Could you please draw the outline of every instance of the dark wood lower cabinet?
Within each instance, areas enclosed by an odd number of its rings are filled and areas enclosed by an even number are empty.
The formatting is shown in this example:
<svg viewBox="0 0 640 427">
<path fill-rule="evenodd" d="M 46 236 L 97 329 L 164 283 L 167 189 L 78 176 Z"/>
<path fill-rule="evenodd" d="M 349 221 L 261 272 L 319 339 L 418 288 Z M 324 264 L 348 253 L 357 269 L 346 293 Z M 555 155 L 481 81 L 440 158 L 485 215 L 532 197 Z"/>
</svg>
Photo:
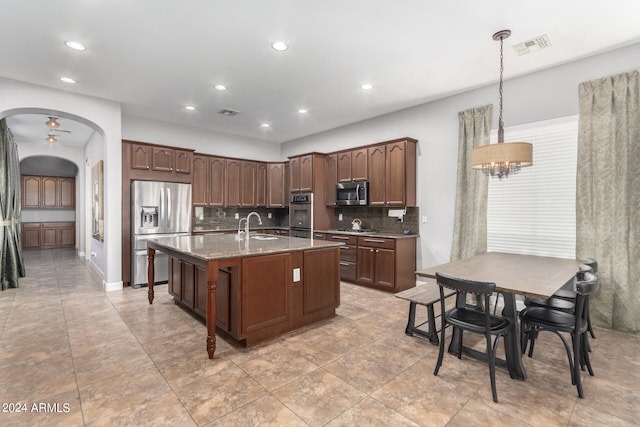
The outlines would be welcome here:
<svg viewBox="0 0 640 427">
<path fill-rule="evenodd" d="M 67 247 L 75 247 L 75 222 L 51 222 L 49 223 L 22 223 L 22 249 L 47 249 Z"/>
</svg>

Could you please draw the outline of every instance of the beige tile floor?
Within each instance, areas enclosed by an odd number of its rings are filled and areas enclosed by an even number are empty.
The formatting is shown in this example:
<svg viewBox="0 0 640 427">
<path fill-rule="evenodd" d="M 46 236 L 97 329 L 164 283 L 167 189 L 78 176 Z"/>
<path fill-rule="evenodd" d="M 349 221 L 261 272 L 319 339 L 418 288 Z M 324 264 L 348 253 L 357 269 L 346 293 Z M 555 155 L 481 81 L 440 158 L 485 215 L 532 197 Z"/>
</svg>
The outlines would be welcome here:
<svg viewBox="0 0 640 427">
<path fill-rule="evenodd" d="M 637 425 L 640 421 L 640 338 L 597 328 L 597 339 L 592 341 L 592 363 L 597 376 L 584 378 L 586 399 L 578 399 L 557 337 L 542 335 L 533 358 L 525 358 L 528 380 L 512 380 L 502 369 L 496 374 L 500 404 L 492 402 L 487 367 L 479 362 L 447 355 L 438 377 L 432 375 L 438 348 L 421 339 L 404 335 L 408 304 L 388 294 L 344 283 L 341 292 L 342 304 L 335 318 L 246 350 L 220 338 L 214 360 L 208 360 L 205 350 L 205 327 L 173 303 L 162 285 L 152 306 L 146 301 L 146 288 L 104 293 L 98 276 L 71 250 L 25 251 L 27 274 L 19 289 L 0 291 L 0 426 L 113 426 L 117 425 L 218 426 L 441 426 L 495 425 L 584 426 Z"/>
</svg>

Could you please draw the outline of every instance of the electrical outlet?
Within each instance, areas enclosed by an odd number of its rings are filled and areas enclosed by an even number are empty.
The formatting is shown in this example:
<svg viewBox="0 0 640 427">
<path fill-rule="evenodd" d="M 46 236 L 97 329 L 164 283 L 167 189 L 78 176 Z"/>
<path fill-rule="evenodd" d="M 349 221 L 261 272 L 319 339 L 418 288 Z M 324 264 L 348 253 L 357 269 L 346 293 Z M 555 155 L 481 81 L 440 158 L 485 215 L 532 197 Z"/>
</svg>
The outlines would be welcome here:
<svg viewBox="0 0 640 427">
<path fill-rule="evenodd" d="M 338 220 L 341 221 L 343 220 L 343 215 L 341 212 L 338 216 Z"/>
<path fill-rule="evenodd" d="M 293 282 L 299 282 L 300 280 L 300 268 L 294 268 L 293 271 Z"/>
<path fill-rule="evenodd" d="M 269 212 L 267 217 L 269 218 L 267 219 L 272 219 L 272 213 Z"/>
<path fill-rule="evenodd" d="M 235 219 L 239 219 L 240 217 L 239 213 L 235 213 Z"/>
<path fill-rule="evenodd" d="M 422 214 L 422 221 L 423 223 L 427 223 L 428 221 L 428 217 L 425 213 L 423 216 Z"/>
</svg>

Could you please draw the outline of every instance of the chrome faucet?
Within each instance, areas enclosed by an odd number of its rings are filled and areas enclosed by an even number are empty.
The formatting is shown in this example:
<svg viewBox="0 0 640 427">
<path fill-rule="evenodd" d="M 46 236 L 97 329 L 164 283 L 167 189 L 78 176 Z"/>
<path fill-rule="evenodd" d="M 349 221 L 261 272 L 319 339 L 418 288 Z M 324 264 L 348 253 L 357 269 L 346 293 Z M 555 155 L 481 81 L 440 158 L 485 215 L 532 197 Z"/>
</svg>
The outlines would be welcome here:
<svg viewBox="0 0 640 427">
<path fill-rule="evenodd" d="M 239 221 L 238 227 L 237 238 L 239 240 L 241 240 L 241 233 L 242 233 L 241 229 L 241 225 L 243 221 L 247 222 L 247 218 L 241 218 Z"/>
<path fill-rule="evenodd" d="M 249 236 L 250 226 L 250 221 L 249 221 L 252 216 L 257 216 L 259 223 L 259 225 L 262 225 L 262 223 L 260 215 L 256 212 L 255 211 L 250 213 L 249 213 L 247 217 L 246 216 L 245 235 L 248 240 Z"/>
</svg>

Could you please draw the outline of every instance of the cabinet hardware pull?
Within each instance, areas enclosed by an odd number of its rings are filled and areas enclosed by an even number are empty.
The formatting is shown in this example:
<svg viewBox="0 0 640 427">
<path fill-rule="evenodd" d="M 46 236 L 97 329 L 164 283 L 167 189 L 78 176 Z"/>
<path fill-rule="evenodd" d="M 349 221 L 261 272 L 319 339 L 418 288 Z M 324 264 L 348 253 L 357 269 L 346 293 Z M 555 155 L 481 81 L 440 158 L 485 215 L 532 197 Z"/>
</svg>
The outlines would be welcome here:
<svg viewBox="0 0 640 427">
<path fill-rule="evenodd" d="M 375 239 L 369 239 L 365 238 L 364 241 L 367 242 L 382 243 L 386 243 L 386 241 L 385 240 Z"/>
<path fill-rule="evenodd" d="M 349 240 L 349 237 L 337 236 L 332 236 L 332 239 L 347 240 Z"/>
<path fill-rule="evenodd" d="M 340 265 L 347 266 L 348 266 L 350 265 L 346 262 L 340 262 Z"/>
</svg>

